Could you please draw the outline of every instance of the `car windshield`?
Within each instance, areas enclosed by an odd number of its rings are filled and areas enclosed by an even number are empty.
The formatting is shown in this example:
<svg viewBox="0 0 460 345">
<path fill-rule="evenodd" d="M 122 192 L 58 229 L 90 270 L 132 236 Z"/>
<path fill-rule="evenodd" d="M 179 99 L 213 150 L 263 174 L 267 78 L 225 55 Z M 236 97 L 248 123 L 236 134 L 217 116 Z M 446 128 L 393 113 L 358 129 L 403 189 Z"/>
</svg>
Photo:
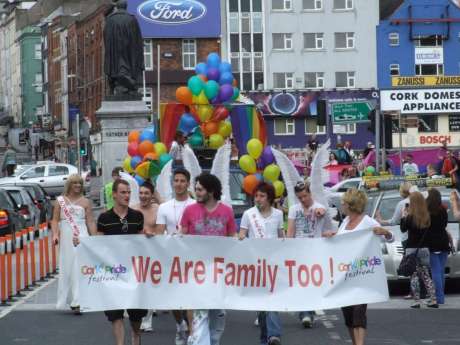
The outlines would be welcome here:
<svg viewBox="0 0 460 345">
<path fill-rule="evenodd" d="M 8 196 L 4 194 L 6 192 L 1 192 L 0 195 L 0 208 L 12 208 L 13 206 L 10 199 L 8 199 Z"/>
<path fill-rule="evenodd" d="M 19 190 L 9 190 L 10 195 L 12 196 L 15 201 L 17 205 L 24 205 L 25 203 Z"/>
<path fill-rule="evenodd" d="M 243 191 L 242 188 L 242 184 L 244 176 L 243 173 L 236 171 L 230 173 L 230 193 L 232 200 L 232 205 L 243 205 L 247 204 L 247 200 L 246 195 Z"/>
<path fill-rule="evenodd" d="M 23 172 L 31 167 L 31 165 L 18 165 L 15 170 L 12 176 L 15 177 L 19 175 Z"/>
</svg>

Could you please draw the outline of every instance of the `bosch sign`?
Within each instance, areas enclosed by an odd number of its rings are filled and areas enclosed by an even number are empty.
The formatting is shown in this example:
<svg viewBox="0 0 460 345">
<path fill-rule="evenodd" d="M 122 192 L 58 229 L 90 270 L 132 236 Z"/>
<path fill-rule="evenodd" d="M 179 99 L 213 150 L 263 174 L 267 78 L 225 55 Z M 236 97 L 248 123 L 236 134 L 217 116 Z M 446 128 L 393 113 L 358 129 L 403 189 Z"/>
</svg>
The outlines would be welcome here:
<svg viewBox="0 0 460 345">
<path fill-rule="evenodd" d="M 194 22 L 205 16 L 207 9 L 202 3 L 194 0 L 175 1 L 151 0 L 140 5 L 138 9 L 139 15 L 145 19 L 156 23 L 170 25 L 177 25 Z"/>
<path fill-rule="evenodd" d="M 220 1 L 212 0 L 130 0 L 128 3 L 128 11 L 137 17 L 144 38 L 220 38 L 221 28 Z"/>
</svg>

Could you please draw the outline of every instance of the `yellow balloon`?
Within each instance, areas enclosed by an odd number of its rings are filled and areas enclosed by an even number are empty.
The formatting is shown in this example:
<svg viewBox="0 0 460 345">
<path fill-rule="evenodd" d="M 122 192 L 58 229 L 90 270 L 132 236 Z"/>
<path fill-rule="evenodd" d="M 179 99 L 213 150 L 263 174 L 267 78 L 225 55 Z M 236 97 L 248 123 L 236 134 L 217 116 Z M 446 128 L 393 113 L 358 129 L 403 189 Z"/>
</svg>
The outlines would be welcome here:
<svg viewBox="0 0 460 345">
<path fill-rule="evenodd" d="M 256 164 L 255 159 L 248 155 L 242 155 L 239 160 L 239 164 L 242 170 L 250 174 L 252 174 L 256 172 Z"/>
<path fill-rule="evenodd" d="M 218 134 L 212 134 L 209 139 L 209 147 L 213 149 L 217 149 L 221 147 L 224 143 L 224 139 L 222 135 Z"/>
<path fill-rule="evenodd" d="M 258 159 L 260 156 L 263 150 L 263 145 L 261 141 L 258 139 L 254 138 L 250 140 L 249 140 L 247 144 L 247 150 L 250 156 L 254 158 L 254 159 Z"/>
<path fill-rule="evenodd" d="M 145 162 L 138 165 L 135 170 L 136 174 L 143 178 L 143 179 L 147 179 L 149 176 L 150 162 Z"/>
<path fill-rule="evenodd" d="M 232 132 L 232 126 L 230 122 L 226 121 L 222 121 L 219 123 L 219 127 L 218 132 L 221 136 L 225 138 L 229 136 Z"/>
<path fill-rule="evenodd" d="M 133 172 L 133 170 L 131 166 L 131 157 L 129 156 L 127 156 L 124 160 L 122 165 L 125 172 L 129 173 L 129 174 Z"/>
<path fill-rule="evenodd" d="M 275 190 L 275 195 L 277 198 L 282 196 L 283 195 L 285 190 L 285 186 L 284 183 L 278 180 L 274 182 L 273 181 L 273 186 Z"/>
<path fill-rule="evenodd" d="M 264 179 L 273 183 L 279 179 L 280 173 L 280 168 L 275 164 L 269 164 L 264 170 L 263 175 Z"/>
<path fill-rule="evenodd" d="M 167 147 L 162 142 L 158 142 L 154 144 L 154 148 L 156 153 L 157 153 L 158 157 L 165 153 L 167 153 Z"/>
<path fill-rule="evenodd" d="M 210 105 L 200 105 L 198 108 L 198 115 L 201 121 L 201 122 L 205 122 L 211 119 L 211 118 L 213 114 L 213 107 Z"/>
<path fill-rule="evenodd" d="M 206 96 L 204 91 L 200 91 L 202 92 L 197 96 L 196 97 L 196 104 L 203 105 L 208 105 L 209 103 L 209 102 Z"/>
</svg>

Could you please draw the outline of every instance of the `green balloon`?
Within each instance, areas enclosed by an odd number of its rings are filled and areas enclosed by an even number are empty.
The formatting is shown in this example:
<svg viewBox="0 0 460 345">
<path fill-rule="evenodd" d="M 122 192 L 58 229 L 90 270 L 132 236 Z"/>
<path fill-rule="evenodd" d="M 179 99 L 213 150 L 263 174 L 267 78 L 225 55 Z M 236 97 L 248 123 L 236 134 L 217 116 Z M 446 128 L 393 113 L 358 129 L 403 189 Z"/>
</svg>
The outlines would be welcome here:
<svg viewBox="0 0 460 345">
<path fill-rule="evenodd" d="M 161 168 L 158 162 L 154 161 L 151 161 L 150 164 L 149 171 L 149 175 L 152 179 L 153 178 L 157 176 L 161 173 Z"/>
<path fill-rule="evenodd" d="M 194 147 L 199 147 L 203 145 L 203 138 L 201 134 L 196 132 L 196 133 L 191 136 L 188 141 L 191 146 Z"/>
<path fill-rule="evenodd" d="M 212 80 L 210 80 L 205 84 L 204 89 L 205 94 L 209 101 L 213 99 L 218 95 L 219 91 L 219 85 L 216 81 Z"/>
<path fill-rule="evenodd" d="M 236 100 L 239 97 L 240 93 L 240 92 L 239 88 L 235 87 L 233 87 L 233 93 L 232 100 Z"/>
<path fill-rule="evenodd" d="M 202 80 L 197 76 L 192 76 L 188 81 L 188 87 L 192 93 L 193 95 L 198 96 L 201 92 L 203 90 L 204 84 Z"/>
</svg>

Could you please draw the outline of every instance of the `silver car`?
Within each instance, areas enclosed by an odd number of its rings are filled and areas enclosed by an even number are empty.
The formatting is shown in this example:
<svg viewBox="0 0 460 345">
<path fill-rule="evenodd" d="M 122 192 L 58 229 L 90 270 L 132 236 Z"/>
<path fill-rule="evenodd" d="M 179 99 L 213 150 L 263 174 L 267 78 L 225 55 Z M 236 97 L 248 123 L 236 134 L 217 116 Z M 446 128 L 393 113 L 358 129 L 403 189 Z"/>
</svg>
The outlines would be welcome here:
<svg viewBox="0 0 460 345">
<path fill-rule="evenodd" d="M 38 207 L 34 203 L 32 197 L 25 187 L 17 186 L 2 186 L 1 188 L 5 190 L 9 193 L 16 203 L 20 213 L 26 221 L 27 226 L 32 226 L 37 229 L 40 223 L 40 211 Z"/>
<path fill-rule="evenodd" d="M 398 276 L 397 271 L 404 252 L 402 244 L 402 234 L 400 230 L 400 224 L 392 226 L 384 226 L 393 233 L 395 240 L 393 243 L 382 243 L 382 249 L 388 281 L 393 281 L 407 279 L 407 277 Z M 450 189 L 440 188 L 443 203 L 448 205 L 448 222 L 447 231 L 451 234 L 454 241 L 456 255 L 449 254 L 445 270 L 447 278 L 460 278 L 460 260 L 459 245 L 460 231 L 459 222 L 454 219 L 450 205 Z M 378 210 L 382 218 L 387 220 L 391 218 L 397 204 L 402 198 L 398 191 L 389 191 L 370 195 L 370 203 L 369 214 L 374 217 Z"/>
<path fill-rule="evenodd" d="M 53 163 L 43 162 L 45 163 L 34 165 L 10 177 L 0 179 L 0 185 L 22 182 L 40 184 L 48 194 L 53 197 L 62 193 L 65 184 L 70 175 L 79 173 L 77 167 L 69 164 Z M 90 186 L 89 173 L 85 172 L 81 174 L 84 181 L 84 186 L 85 194 L 89 193 Z"/>
</svg>

